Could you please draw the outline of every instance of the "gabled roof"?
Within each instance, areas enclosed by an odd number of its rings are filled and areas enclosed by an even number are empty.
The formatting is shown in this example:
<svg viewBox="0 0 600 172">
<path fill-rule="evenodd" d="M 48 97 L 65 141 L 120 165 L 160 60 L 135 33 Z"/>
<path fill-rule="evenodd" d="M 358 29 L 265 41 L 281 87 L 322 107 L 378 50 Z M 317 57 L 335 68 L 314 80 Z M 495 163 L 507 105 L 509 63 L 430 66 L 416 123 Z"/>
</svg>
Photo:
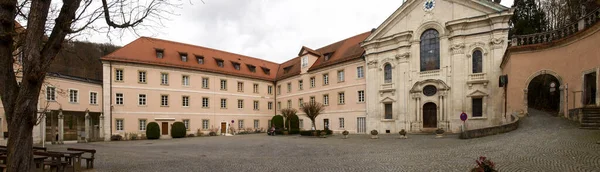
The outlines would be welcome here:
<svg viewBox="0 0 600 172">
<path fill-rule="evenodd" d="M 298 56 L 300 56 L 304 55 L 303 52 L 306 51 L 307 51 L 308 54 L 311 54 L 315 56 L 320 57 L 322 56 L 322 54 L 305 46 L 302 46 L 302 47 L 299 53 L 298 52 Z"/>
<path fill-rule="evenodd" d="M 264 60 L 242 55 L 204 47 L 181 43 L 153 38 L 141 37 L 118 50 L 101 58 L 101 60 L 110 61 L 134 63 L 172 67 L 195 70 L 245 77 L 270 81 L 275 81 L 276 72 L 272 72 L 278 70 L 279 64 Z M 204 56 L 205 62 L 199 65 L 196 59 L 190 60 L 190 56 L 186 62 L 181 60 L 180 53 L 192 54 L 196 56 Z M 270 75 L 263 71 L 251 72 L 247 65 L 258 66 L 271 70 Z M 224 62 L 224 67 L 218 67 L 216 60 L 230 61 L 230 64 Z M 157 58 L 156 53 L 156 49 L 163 50 L 163 58 Z M 235 70 L 232 63 L 240 63 L 240 70 Z M 214 59 L 206 59 L 211 57 Z"/>
</svg>

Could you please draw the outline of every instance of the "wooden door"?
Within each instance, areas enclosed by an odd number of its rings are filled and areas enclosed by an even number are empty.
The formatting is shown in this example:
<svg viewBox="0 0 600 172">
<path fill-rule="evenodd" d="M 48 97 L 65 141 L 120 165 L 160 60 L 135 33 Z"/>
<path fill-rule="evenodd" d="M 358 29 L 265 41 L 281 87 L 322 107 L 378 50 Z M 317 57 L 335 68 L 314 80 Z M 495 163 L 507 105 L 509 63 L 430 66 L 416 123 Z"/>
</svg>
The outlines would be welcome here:
<svg viewBox="0 0 600 172">
<path fill-rule="evenodd" d="M 596 73 L 594 72 L 595 73 L 586 74 L 584 77 L 584 105 L 592 105 L 596 104 L 595 99 L 596 101 L 596 96 L 597 92 L 596 87 Z"/>
<path fill-rule="evenodd" d="M 329 120 L 328 119 L 324 119 L 324 129 L 328 129 L 329 127 Z"/>
<path fill-rule="evenodd" d="M 169 126 L 168 122 L 162 122 L 162 128 L 161 126 L 162 135 L 168 135 L 168 124 Z"/>
<path fill-rule="evenodd" d="M 426 103 L 423 107 L 423 127 L 426 128 L 437 128 L 437 109 L 436 104 L 429 102 L 431 103 Z"/>
<path fill-rule="evenodd" d="M 227 126 L 225 125 L 228 125 L 224 122 L 222 123 L 221 124 L 221 133 L 226 133 Z"/>
</svg>

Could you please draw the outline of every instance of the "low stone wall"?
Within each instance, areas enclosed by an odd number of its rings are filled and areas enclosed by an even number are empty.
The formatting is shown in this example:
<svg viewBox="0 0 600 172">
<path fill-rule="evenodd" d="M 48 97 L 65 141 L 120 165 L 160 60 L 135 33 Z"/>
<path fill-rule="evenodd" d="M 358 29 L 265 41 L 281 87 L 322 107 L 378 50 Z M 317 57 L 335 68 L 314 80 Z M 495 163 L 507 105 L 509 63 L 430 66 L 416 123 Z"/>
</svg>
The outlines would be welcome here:
<svg viewBox="0 0 600 172">
<path fill-rule="evenodd" d="M 459 138 L 462 139 L 469 139 L 473 138 L 484 137 L 486 136 L 509 132 L 515 130 L 519 127 L 519 118 L 516 114 L 512 114 L 511 117 L 511 122 L 501 125 L 497 126 L 478 129 L 464 131 L 464 132 L 460 133 Z"/>
</svg>

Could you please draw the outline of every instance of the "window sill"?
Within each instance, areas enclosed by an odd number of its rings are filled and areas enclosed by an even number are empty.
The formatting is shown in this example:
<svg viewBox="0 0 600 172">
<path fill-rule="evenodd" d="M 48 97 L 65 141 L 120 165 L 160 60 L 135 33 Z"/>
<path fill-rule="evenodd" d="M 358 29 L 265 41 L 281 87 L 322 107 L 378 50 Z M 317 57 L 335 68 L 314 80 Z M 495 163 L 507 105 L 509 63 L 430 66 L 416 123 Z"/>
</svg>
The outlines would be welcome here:
<svg viewBox="0 0 600 172">
<path fill-rule="evenodd" d="M 344 81 L 339 81 L 336 83 L 342 83 L 346 81 Z"/>
<path fill-rule="evenodd" d="M 201 87 L 204 89 L 209 89 L 209 87 Z"/>
<path fill-rule="evenodd" d="M 56 100 L 47 100 L 45 101 L 52 102 L 56 102 Z"/>
<path fill-rule="evenodd" d="M 68 102 L 71 104 L 80 104 L 77 102 Z"/>
<path fill-rule="evenodd" d="M 221 109 L 228 109 L 226 108 L 222 108 L 224 107 L 220 108 Z"/>
<path fill-rule="evenodd" d="M 338 105 L 345 105 L 345 103 L 338 103 Z"/>
<path fill-rule="evenodd" d="M 201 107 L 204 109 L 210 109 L 210 107 Z"/>
<path fill-rule="evenodd" d="M 125 81 L 122 80 L 118 81 L 120 80 L 114 80 L 114 82 L 123 83 Z"/>
<path fill-rule="evenodd" d="M 98 104 L 88 104 L 91 106 L 98 106 Z"/>
<path fill-rule="evenodd" d="M 357 102 L 357 104 L 365 104 L 364 100 L 363 102 Z"/>
<path fill-rule="evenodd" d="M 159 85 L 165 86 L 169 86 L 169 84 L 161 84 Z"/>
<path fill-rule="evenodd" d="M 162 105 L 159 107 L 170 107 L 168 105 L 164 106 L 166 105 Z"/>
<path fill-rule="evenodd" d="M 138 105 L 138 107 L 147 107 L 147 105 Z"/>
<path fill-rule="evenodd" d="M 222 91 L 227 91 L 227 89 L 219 89 Z"/>
<path fill-rule="evenodd" d="M 147 82 L 138 82 L 138 84 L 147 84 Z"/>
<path fill-rule="evenodd" d="M 487 117 L 470 117 L 472 118 L 468 119 L 469 120 L 487 120 Z"/>
<path fill-rule="evenodd" d="M 191 108 L 188 106 L 182 106 L 182 108 Z"/>
<path fill-rule="evenodd" d="M 381 122 L 395 122 L 395 119 L 381 119 Z"/>
</svg>

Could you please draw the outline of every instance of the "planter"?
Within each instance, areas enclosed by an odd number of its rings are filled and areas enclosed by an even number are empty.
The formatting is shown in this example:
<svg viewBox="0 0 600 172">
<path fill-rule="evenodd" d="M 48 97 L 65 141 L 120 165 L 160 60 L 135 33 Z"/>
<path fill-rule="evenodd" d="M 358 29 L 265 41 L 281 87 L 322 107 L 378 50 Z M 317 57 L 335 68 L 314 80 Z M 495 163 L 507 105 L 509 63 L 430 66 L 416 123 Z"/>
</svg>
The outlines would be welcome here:
<svg viewBox="0 0 600 172">
<path fill-rule="evenodd" d="M 289 133 L 289 131 L 283 131 L 284 136 L 285 135 L 288 135 Z"/>
<path fill-rule="evenodd" d="M 343 139 L 347 139 L 348 137 L 348 135 L 343 135 Z"/>
<path fill-rule="evenodd" d="M 322 138 L 326 138 L 327 137 L 327 133 L 325 131 L 321 131 L 320 134 L 321 139 Z"/>
<path fill-rule="evenodd" d="M 378 139 L 378 131 L 376 130 L 372 130 L 371 133 L 371 139 Z"/>
<path fill-rule="evenodd" d="M 318 133 L 315 131 L 313 131 L 312 134 L 314 136 L 318 136 Z"/>
<path fill-rule="evenodd" d="M 436 137 L 434 138 L 442 138 L 443 136 L 443 134 L 436 134 Z"/>
<path fill-rule="evenodd" d="M 378 135 L 371 135 L 371 139 L 378 139 Z"/>
<path fill-rule="evenodd" d="M 437 138 L 442 138 L 443 137 L 443 133 L 445 132 L 443 129 L 439 128 L 435 131 L 436 137 Z"/>
<path fill-rule="evenodd" d="M 345 139 L 349 138 L 348 137 L 349 132 L 345 130 L 345 131 L 342 132 L 344 140 Z"/>
<path fill-rule="evenodd" d="M 407 132 L 403 129 L 398 133 L 400 134 L 400 138 L 402 139 L 406 139 L 408 137 L 406 136 Z"/>
</svg>

